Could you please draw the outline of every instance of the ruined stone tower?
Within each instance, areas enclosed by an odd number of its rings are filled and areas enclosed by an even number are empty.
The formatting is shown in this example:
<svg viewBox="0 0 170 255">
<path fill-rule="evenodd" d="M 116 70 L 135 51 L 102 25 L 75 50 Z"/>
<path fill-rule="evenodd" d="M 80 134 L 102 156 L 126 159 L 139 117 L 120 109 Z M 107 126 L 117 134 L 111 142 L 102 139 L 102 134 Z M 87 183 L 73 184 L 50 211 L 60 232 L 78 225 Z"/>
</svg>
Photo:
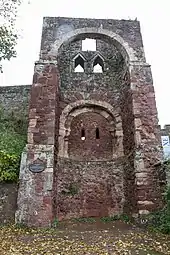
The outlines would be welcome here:
<svg viewBox="0 0 170 255">
<path fill-rule="evenodd" d="M 43 21 L 41 48 L 39 61 L 35 63 L 35 68 L 31 93 L 29 113 L 28 142 L 22 157 L 20 173 L 20 182 L 18 198 L 18 208 L 16 214 L 16 222 L 21 222 L 29 225 L 42 226 L 50 226 L 55 218 L 60 220 L 81 217 L 95 217 L 110 216 L 123 213 L 138 214 L 145 214 L 161 206 L 161 194 L 157 169 L 153 165 L 160 161 L 162 156 L 154 91 L 150 66 L 146 63 L 139 22 L 128 20 L 113 20 L 45 17 Z M 92 51 L 83 48 L 86 38 L 93 39 L 90 45 L 94 43 Z"/>
</svg>

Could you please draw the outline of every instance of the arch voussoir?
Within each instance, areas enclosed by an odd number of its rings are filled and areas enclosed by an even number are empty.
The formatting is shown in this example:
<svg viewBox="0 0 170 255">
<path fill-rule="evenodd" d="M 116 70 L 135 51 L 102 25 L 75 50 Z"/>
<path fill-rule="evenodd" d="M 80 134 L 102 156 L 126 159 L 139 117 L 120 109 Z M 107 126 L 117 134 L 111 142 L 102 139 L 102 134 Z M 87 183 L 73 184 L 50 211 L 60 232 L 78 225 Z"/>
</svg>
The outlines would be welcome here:
<svg viewBox="0 0 170 255">
<path fill-rule="evenodd" d="M 67 42 L 69 42 L 73 40 L 77 37 L 79 36 L 79 37 L 84 35 L 91 34 L 99 36 L 100 34 L 102 37 L 104 36 L 114 44 L 118 49 L 121 53 L 125 60 L 132 62 L 134 61 L 138 61 L 138 60 L 133 49 L 129 45 L 121 36 L 109 30 L 101 28 L 91 27 L 85 27 L 87 28 L 83 28 L 75 29 L 57 38 L 57 40 L 55 41 L 51 50 L 49 53 L 49 55 L 57 55 L 58 51 L 63 44 Z"/>
</svg>

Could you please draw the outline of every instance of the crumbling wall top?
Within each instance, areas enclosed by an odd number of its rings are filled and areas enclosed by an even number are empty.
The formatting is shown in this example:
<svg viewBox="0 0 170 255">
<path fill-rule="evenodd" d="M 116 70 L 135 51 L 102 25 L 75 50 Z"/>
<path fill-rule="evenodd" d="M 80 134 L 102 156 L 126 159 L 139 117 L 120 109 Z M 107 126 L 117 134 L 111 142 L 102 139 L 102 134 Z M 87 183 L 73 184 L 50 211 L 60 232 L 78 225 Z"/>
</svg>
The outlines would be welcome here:
<svg viewBox="0 0 170 255">
<path fill-rule="evenodd" d="M 140 25 L 139 21 L 135 20 L 125 20 L 103 19 L 94 19 L 78 18 L 56 17 L 45 17 L 43 20 L 43 26 L 41 46 L 41 60 L 45 56 L 49 58 L 50 54 L 54 59 L 55 53 L 57 56 L 57 51 L 62 44 L 74 40 L 89 38 L 109 40 L 115 43 L 115 46 L 121 47 L 125 49 L 130 58 L 130 61 L 138 61 L 145 62 L 145 54 L 144 54 L 142 38 L 140 30 Z"/>
</svg>

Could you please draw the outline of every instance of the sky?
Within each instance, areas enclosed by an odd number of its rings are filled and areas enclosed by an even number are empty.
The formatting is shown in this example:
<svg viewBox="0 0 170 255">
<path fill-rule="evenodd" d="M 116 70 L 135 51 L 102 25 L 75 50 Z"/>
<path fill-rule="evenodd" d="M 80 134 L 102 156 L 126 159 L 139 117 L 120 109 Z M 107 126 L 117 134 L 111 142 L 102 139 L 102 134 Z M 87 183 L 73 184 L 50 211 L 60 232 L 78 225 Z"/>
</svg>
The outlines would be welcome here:
<svg viewBox="0 0 170 255">
<path fill-rule="evenodd" d="M 23 0 L 23 3 L 20 7 L 16 26 L 20 35 L 16 49 L 17 51 L 17 57 L 12 59 L 13 60 L 3 62 L 3 74 L 0 74 L 0 86 L 23 85 L 27 85 L 32 83 L 33 72 L 34 66 L 34 62 L 38 60 L 39 56 L 42 25 L 42 20 L 44 16 L 79 17 L 89 18 L 132 19 L 136 18 L 140 21 L 143 40 L 147 63 L 151 64 L 155 90 L 159 121 L 160 125 L 170 124 L 170 115 L 168 110 L 170 109 L 170 81 L 169 77 L 170 67 L 169 63 L 170 59 L 170 30 L 169 26 L 170 22 L 170 4 L 169 0 L 92 0 L 94 1 L 88 0 L 83 1 L 81 0 Z"/>
</svg>

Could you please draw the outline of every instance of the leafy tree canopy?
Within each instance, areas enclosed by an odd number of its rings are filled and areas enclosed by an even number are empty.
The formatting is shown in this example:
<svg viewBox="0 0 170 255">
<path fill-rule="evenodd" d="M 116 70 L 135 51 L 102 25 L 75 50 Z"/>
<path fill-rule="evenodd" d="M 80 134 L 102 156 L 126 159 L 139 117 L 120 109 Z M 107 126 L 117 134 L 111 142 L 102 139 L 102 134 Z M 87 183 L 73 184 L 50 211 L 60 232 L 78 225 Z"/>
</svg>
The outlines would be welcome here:
<svg viewBox="0 0 170 255">
<path fill-rule="evenodd" d="M 15 28 L 15 24 L 18 8 L 21 2 L 21 0 L 0 0 L 0 71 L 2 71 L 2 61 L 8 59 L 6 60 L 10 60 L 11 57 L 15 57 L 16 55 L 15 46 L 18 38 L 17 33 Z"/>
</svg>

